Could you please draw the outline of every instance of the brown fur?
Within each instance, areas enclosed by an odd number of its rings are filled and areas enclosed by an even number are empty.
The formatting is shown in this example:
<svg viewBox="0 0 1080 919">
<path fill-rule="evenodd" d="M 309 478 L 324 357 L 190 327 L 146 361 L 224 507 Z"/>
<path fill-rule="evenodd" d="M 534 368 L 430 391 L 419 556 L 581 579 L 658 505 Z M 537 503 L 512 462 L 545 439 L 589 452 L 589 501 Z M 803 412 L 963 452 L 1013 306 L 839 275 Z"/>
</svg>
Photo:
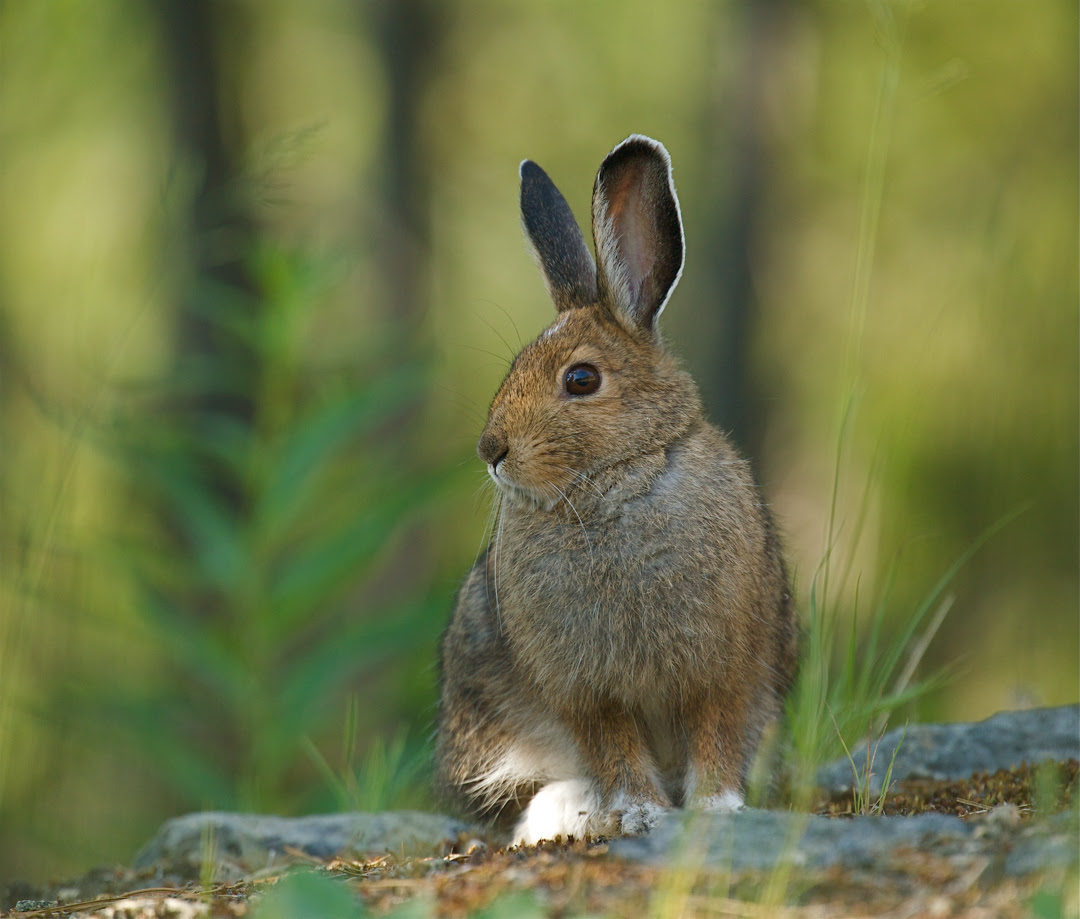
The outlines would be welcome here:
<svg viewBox="0 0 1080 919">
<path fill-rule="evenodd" d="M 594 185 L 593 214 L 597 269 L 564 200 L 536 164 L 522 164 L 522 219 L 560 314 L 557 322 L 518 355 L 492 404 L 477 450 L 500 486 L 501 508 L 493 543 L 466 579 L 442 646 L 442 693 L 436 745 L 437 781 L 441 791 L 467 813 L 516 820 L 536 791 L 550 782 L 581 778 L 601 803 L 581 825 L 594 832 L 642 829 L 610 811 L 630 806 L 691 804 L 740 790 L 765 726 L 779 714 L 795 665 L 797 628 L 774 527 L 747 466 L 717 429 L 706 421 L 696 386 L 661 343 L 655 322 L 682 270 L 683 235 L 666 152 L 654 141 L 634 135 L 608 155 Z M 600 370 L 601 386 L 593 395 L 569 396 L 562 385 L 567 369 L 583 362 Z"/>
</svg>

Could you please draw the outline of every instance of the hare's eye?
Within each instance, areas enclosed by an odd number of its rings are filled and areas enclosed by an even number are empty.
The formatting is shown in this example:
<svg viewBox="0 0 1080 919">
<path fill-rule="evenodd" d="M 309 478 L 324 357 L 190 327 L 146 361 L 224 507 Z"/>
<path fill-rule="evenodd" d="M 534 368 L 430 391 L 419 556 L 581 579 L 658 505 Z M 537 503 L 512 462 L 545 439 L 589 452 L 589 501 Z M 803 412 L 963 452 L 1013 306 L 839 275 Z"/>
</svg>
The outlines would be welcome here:
<svg viewBox="0 0 1080 919">
<path fill-rule="evenodd" d="M 564 379 L 564 388 L 569 395 L 578 396 L 591 394 L 596 392 L 600 386 L 601 376 L 598 370 L 590 364 L 582 363 L 573 366 L 567 370 Z"/>
</svg>

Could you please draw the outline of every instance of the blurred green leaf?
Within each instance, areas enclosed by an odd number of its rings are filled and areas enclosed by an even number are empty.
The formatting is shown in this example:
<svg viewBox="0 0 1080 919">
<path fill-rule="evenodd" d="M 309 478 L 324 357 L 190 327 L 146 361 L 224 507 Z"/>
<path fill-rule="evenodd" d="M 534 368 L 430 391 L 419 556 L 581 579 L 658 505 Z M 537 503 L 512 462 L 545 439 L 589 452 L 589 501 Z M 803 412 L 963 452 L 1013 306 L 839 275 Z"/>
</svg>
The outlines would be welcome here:
<svg viewBox="0 0 1080 919">
<path fill-rule="evenodd" d="M 243 674 L 243 650 L 230 643 L 230 624 L 213 621 L 210 610 L 200 613 L 177 605 L 177 601 L 148 587 L 144 595 L 144 611 L 151 617 L 155 627 L 166 642 L 167 656 L 194 678 L 219 692 L 225 700 L 234 703 L 248 690 Z"/>
<path fill-rule="evenodd" d="M 116 724 L 144 747 L 176 789 L 198 807 L 208 801 L 275 807 L 301 749 L 301 739 L 341 713 L 345 687 L 395 655 L 432 639 L 438 620 L 419 580 L 375 605 L 363 601 L 363 585 L 411 515 L 438 497 L 449 478 L 401 461 L 402 418 L 417 407 L 430 382 L 429 361 L 399 346 L 368 360 L 362 380 L 354 372 L 336 374 L 332 383 L 310 381 L 295 360 L 299 319 L 311 312 L 308 286 L 318 281 L 317 261 L 256 241 L 249 259 L 259 296 L 204 279 L 192 286 L 189 306 L 200 320 L 199 335 L 226 346 L 190 353 L 156 389 L 146 388 L 101 440 L 128 478 L 137 513 L 130 532 L 109 551 L 113 564 L 136 573 L 140 610 L 169 667 L 169 682 L 155 702 L 170 718 L 155 722 L 140 704 L 113 706 Z M 348 594 L 361 600 L 344 627 L 340 600 Z M 184 753 L 168 758 L 169 745 L 182 745 Z"/>
<path fill-rule="evenodd" d="M 247 561 L 240 521 L 235 520 L 195 466 L 190 455 L 176 453 L 158 462 L 142 462 L 138 468 L 141 489 L 151 489 L 166 506 L 172 518 L 185 534 L 184 548 L 191 552 L 206 583 L 221 589 L 228 589 L 245 569 Z"/>
<path fill-rule="evenodd" d="M 308 494 L 312 480 L 346 444 L 392 417 L 403 407 L 415 401 L 429 381 L 421 364 L 407 361 L 368 385 L 329 402 L 284 432 L 269 471 L 268 481 L 258 506 L 258 518 L 263 529 L 278 533 L 288 523 Z"/>
<path fill-rule="evenodd" d="M 409 513 L 425 505 L 440 493 L 446 482 L 445 476 L 430 476 L 420 479 L 410 488 L 388 484 L 381 494 L 370 496 L 370 505 L 357 510 L 354 517 L 330 531 L 312 535 L 279 565 L 271 584 L 266 612 L 268 634 L 274 639 L 281 639 L 308 608 L 331 601 L 339 595 L 349 581 L 363 574 L 375 558 L 387 545 L 391 536 Z"/>
<path fill-rule="evenodd" d="M 297 871 L 286 875 L 263 894 L 254 905 L 253 919 L 358 919 L 368 914 L 357 897 L 351 892 L 343 879 L 336 878 L 324 872 Z"/>
<path fill-rule="evenodd" d="M 535 894 L 530 891 L 517 891 L 500 895 L 491 901 L 488 905 L 472 914 L 475 919 L 541 919 L 547 915 L 547 911 L 538 900 Z"/>
<path fill-rule="evenodd" d="M 219 461 L 227 468 L 240 472 L 246 471 L 255 458 L 257 442 L 250 425 L 231 416 L 218 412 L 201 412 L 198 422 L 200 436 L 198 444 L 194 444 L 201 454 Z"/>
<path fill-rule="evenodd" d="M 72 692 L 99 714 L 96 731 L 118 732 L 134 739 L 133 754 L 145 765 L 152 765 L 158 774 L 176 791 L 198 806 L 233 808 L 239 803 L 235 784 L 222 765 L 184 733 L 185 717 L 181 707 L 175 700 L 163 695 L 153 696 L 148 693 L 138 697 L 123 694 L 108 688 L 98 692 L 87 692 L 85 687 L 73 687 Z"/>
<path fill-rule="evenodd" d="M 279 674 L 280 726 L 284 735 L 299 736 L 307 730 L 316 718 L 319 701 L 355 674 L 369 669 L 419 642 L 433 640 L 441 625 L 439 619 L 432 614 L 443 606 L 437 601 L 429 601 L 410 608 L 400 606 L 385 612 L 377 620 L 363 619 L 335 632 Z"/>
<path fill-rule="evenodd" d="M 263 302 L 256 294 L 220 280 L 208 274 L 204 274 L 193 280 L 184 307 L 193 315 L 200 317 L 220 334 L 234 338 L 249 349 L 251 354 L 257 355 L 262 338 L 260 321 L 263 317 Z M 216 371 L 227 370 L 209 355 L 209 361 L 202 366 Z M 204 379 L 213 379 L 218 375 L 212 372 Z"/>
</svg>

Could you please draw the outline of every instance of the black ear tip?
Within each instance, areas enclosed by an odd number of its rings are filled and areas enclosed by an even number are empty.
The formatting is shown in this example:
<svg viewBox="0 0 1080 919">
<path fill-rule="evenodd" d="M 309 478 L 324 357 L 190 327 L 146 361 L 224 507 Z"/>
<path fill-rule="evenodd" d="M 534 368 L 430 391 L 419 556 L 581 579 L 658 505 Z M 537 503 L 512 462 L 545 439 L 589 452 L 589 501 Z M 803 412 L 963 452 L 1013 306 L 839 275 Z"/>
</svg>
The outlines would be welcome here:
<svg viewBox="0 0 1080 919">
<path fill-rule="evenodd" d="M 523 159 L 519 166 L 519 176 L 522 182 L 535 180 L 546 175 L 539 165 L 528 159 Z"/>
</svg>

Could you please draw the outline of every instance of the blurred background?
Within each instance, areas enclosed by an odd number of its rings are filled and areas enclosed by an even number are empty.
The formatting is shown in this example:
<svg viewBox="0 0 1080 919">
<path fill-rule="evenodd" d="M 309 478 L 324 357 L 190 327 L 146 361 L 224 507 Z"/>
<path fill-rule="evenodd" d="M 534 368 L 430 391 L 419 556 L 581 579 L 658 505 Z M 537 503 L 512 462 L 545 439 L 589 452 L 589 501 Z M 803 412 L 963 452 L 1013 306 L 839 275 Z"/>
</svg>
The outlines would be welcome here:
<svg viewBox="0 0 1080 919">
<path fill-rule="evenodd" d="M 53 0 L 0 4 L 0 880 L 43 878 L 129 860 L 165 817 L 208 806 L 294 813 L 348 807 L 428 807 L 425 755 L 436 701 L 436 647 L 459 581 L 485 540 L 490 495 L 474 447 L 488 403 L 514 351 L 552 320 L 552 310 L 519 232 L 517 166 L 524 156 L 539 161 L 586 220 L 593 175 L 606 151 L 632 131 L 660 138 L 672 153 L 688 241 L 685 275 L 665 315 L 665 332 L 699 379 L 712 415 L 751 455 L 783 531 L 802 600 L 824 558 L 844 559 L 833 596 L 849 617 L 880 601 L 897 632 L 954 562 L 986 538 L 946 588 L 952 604 L 921 666 L 952 674 L 912 715 L 924 719 L 979 719 L 999 710 L 1078 699 L 1078 468 L 1077 7 L 1073 0 L 831 3 L 824 0 L 509 3 L 467 0 Z"/>
</svg>

